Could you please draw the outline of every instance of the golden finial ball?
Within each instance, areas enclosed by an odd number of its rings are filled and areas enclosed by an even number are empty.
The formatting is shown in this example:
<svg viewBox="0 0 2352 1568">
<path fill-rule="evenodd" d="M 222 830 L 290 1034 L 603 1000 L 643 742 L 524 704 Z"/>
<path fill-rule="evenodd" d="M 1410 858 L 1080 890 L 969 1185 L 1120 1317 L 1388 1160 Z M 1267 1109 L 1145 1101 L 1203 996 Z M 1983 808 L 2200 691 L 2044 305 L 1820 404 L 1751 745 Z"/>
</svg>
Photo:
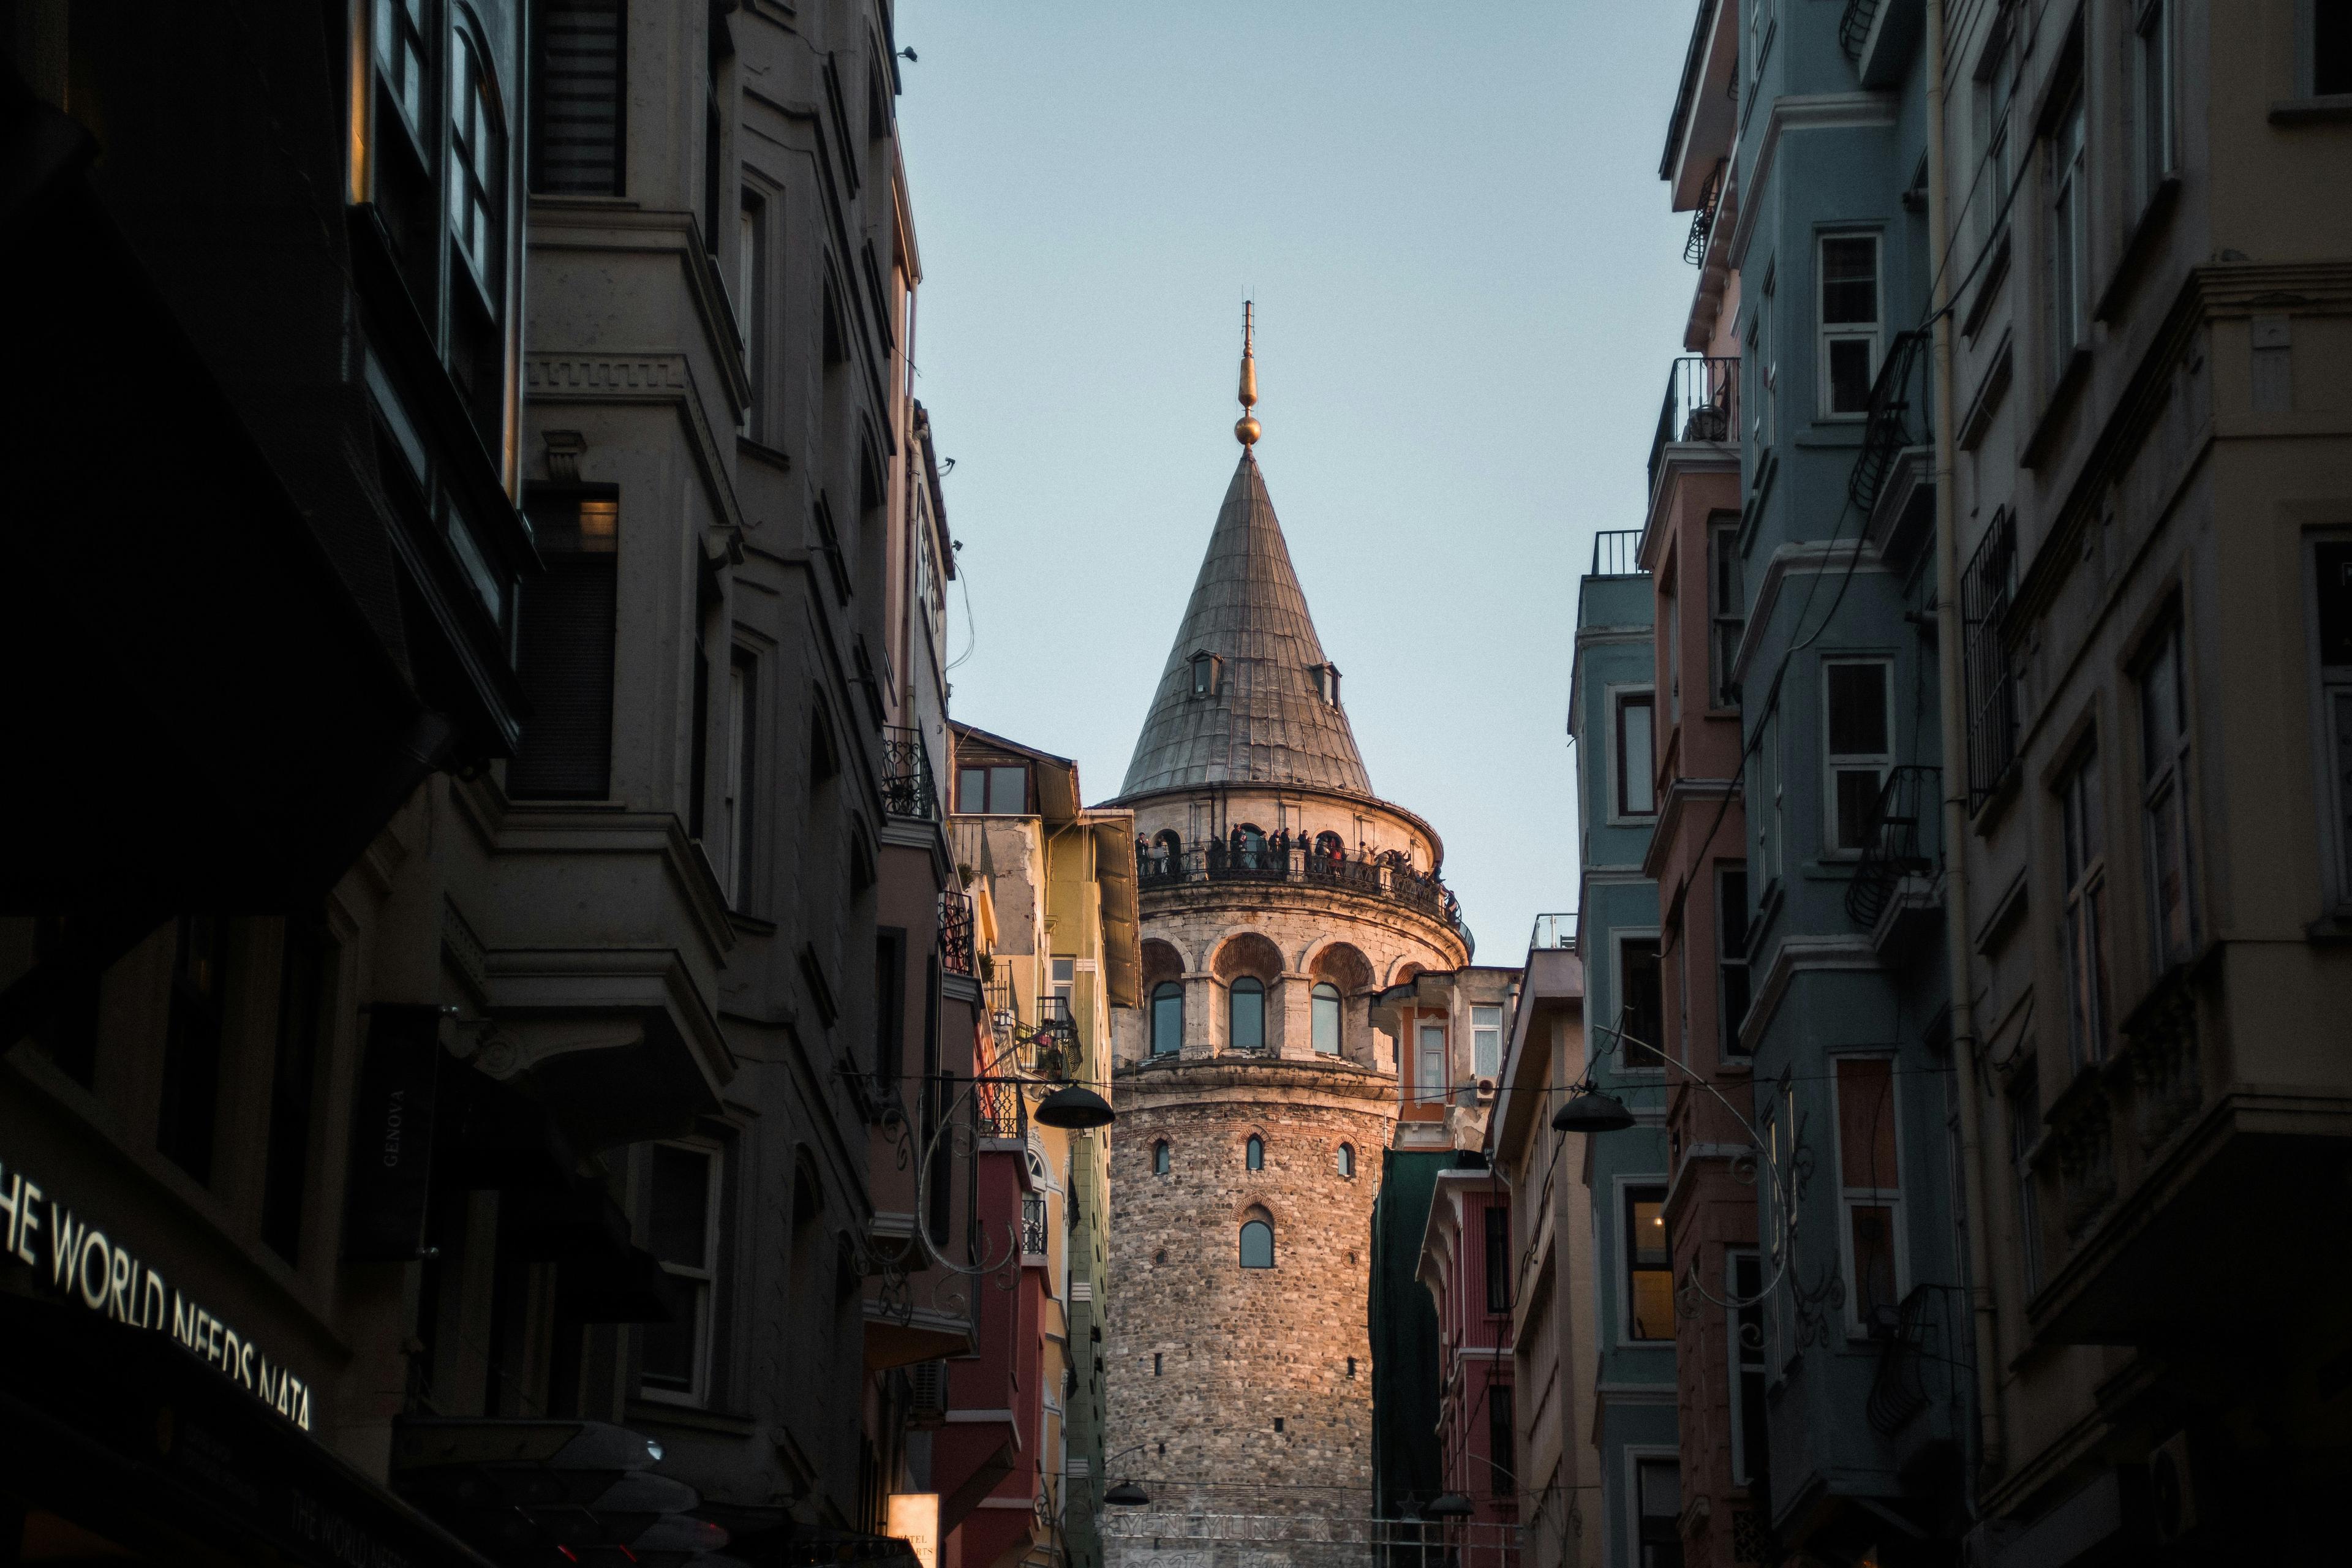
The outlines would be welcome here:
<svg viewBox="0 0 2352 1568">
<path fill-rule="evenodd" d="M 1234 430 L 1237 440 L 1245 446 L 1254 446 L 1260 438 L 1262 428 L 1258 420 L 1250 416 L 1245 416 L 1237 422 Z"/>
</svg>

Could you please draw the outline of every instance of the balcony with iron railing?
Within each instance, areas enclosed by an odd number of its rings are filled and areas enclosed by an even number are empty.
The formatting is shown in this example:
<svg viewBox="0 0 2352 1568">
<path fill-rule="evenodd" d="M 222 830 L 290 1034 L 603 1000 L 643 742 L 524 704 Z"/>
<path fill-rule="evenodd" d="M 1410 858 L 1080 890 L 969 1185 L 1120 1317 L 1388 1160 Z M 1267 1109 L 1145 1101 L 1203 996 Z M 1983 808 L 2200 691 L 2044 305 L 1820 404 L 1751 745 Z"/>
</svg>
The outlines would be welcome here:
<svg viewBox="0 0 2352 1568">
<path fill-rule="evenodd" d="M 1036 1025 L 1025 1031 L 1015 1031 L 1014 1059 L 1017 1070 L 1024 1077 L 1042 1079 L 1066 1079 L 1075 1076 L 1081 1063 L 1081 1051 L 1070 1000 L 1058 994 L 1036 998 Z"/>
<path fill-rule="evenodd" d="M 1048 1256 L 1049 1232 L 1046 1200 L 1043 1194 L 1031 1193 L 1022 1194 L 1022 1248 L 1024 1261 L 1034 1260 L 1042 1261 Z"/>
<path fill-rule="evenodd" d="M 1850 918 L 1871 934 L 1881 952 L 1906 934 L 1913 922 L 1939 905 L 1941 898 L 1942 852 L 1940 768 L 1914 764 L 1891 768 L 1865 824 L 1863 851 L 1846 891 L 1845 906 Z"/>
<path fill-rule="evenodd" d="M 1738 419 L 1740 360 L 1736 357 L 1681 356 L 1672 362 L 1648 464 L 1649 492 L 1654 497 L 1669 445 L 1696 444 L 1731 448 L 1736 455 L 1741 437 Z"/>
<path fill-rule="evenodd" d="M 1404 854 L 1395 850 L 1350 855 L 1277 834 L 1270 837 L 1239 837 L 1185 847 L 1163 842 L 1137 846 L 1139 881 L 1142 891 L 1175 889 L 1193 883 L 1265 882 L 1317 885 L 1398 903 L 1445 923 L 1474 952 L 1475 941 L 1462 916 L 1457 900 L 1436 871 L 1417 871 Z"/>
<path fill-rule="evenodd" d="M 1906 563 L 1932 529 L 1935 506 L 1929 332 L 1919 331 L 1898 333 L 1890 345 L 1872 388 L 1861 449 L 1849 478 L 1849 495 L 1870 543 L 1896 566 Z"/>
<path fill-rule="evenodd" d="M 939 894 L 939 942 L 941 969 L 947 973 L 971 977 L 978 973 L 974 934 L 974 905 L 970 894 L 950 889 Z"/>
<path fill-rule="evenodd" d="M 888 725 L 883 731 L 881 788 L 885 810 L 891 816 L 933 820 L 939 816 L 939 804 L 929 756 L 919 730 Z"/>
</svg>

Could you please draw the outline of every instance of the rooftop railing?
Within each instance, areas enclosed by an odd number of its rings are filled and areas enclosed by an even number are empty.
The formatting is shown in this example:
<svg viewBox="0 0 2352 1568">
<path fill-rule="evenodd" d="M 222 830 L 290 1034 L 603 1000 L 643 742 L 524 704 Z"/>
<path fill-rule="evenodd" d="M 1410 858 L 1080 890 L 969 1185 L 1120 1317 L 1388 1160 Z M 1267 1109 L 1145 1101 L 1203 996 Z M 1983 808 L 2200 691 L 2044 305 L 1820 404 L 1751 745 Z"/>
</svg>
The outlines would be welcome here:
<svg viewBox="0 0 2352 1568">
<path fill-rule="evenodd" d="M 1576 911 L 1539 913 L 1535 919 L 1528 943 L 1529 949 L 1537 951 L 1572 950 L 1576 947 L 1579 917 Z"/>
<path fill-rule="evenodd" d="M 1192 881 L 1303 882 L 1328 885 L 1406 905 L 1446 922 L 1468 947 L 1475 943 L 1456 900 L 1436 871 L 1418 872 L 1401 851 L 1351 855 L 1326 853 L 1307 843 L 1286 842 L 1279 836 L 1271 839 L 1214 840 L 1183 848 L 1162 842 L 1137 845 L 1139 883 L 1145 889 L 1176 887 Z"/>
<path fill-rule="evenodd" d="M 1735 357 L 1682 356 L 1672 362 L 1649 463 L 1650 489 L 1654 493 L 1665 445 L 1680 442 L 1703 442 L 1736 446 L 1739 443 L 1738 405 L 1739 359 Z"/>
<path fill-rule="evenodd" d="M 1639 561 L 1639 548 L 1643 530 L 1614 530 L 1600 531 L 1595 537 L 1590 574 L 1595 576 L 1622 576 L 1643 574 Z"/>
</svg>

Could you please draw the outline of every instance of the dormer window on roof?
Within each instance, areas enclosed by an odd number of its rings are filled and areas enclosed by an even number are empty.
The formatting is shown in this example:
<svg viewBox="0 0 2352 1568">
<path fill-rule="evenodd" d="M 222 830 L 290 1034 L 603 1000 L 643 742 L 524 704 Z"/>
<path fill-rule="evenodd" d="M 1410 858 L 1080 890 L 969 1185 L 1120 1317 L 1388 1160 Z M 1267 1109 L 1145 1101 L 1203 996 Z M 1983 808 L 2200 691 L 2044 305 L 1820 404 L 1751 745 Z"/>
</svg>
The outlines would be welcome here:
<svg viewBox="0 0 2352 1568">
<path fill-rule="evenodd" d="M 1340 673 L 1335 665 L 1327 662 L 1310 668 L 1318 694 L 1328 706 L 1337 710 L 1340 705 L 1339 695 Z"/>
<path fill-rule="evenodd" d="M 1223 660 L 1215 655 L 1203 651 L 1193 654 L 1191 659 L 1191 694 L 1195 697 L 1214 696 L 1218 691 Z"/>
</svg>

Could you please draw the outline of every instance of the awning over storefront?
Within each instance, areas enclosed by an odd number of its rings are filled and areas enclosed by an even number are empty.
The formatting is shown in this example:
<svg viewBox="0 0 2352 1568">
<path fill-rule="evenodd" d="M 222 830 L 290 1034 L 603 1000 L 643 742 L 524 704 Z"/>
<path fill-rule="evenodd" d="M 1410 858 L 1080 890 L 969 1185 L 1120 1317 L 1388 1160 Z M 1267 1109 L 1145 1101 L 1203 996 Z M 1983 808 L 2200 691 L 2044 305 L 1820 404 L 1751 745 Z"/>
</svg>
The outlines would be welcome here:
<svg viewBox="0 0 2352 1568">
<path fill-rule="evenodd" d="M 163 1335 L 21 1296 L 0 1296 L 0 1495 L 24 1507 L 25 1563 L 101 1554 L 130 1563 L 285 1562 L 317 1568 L 489 1568 L 488 1561 Z"/>
</svg>

